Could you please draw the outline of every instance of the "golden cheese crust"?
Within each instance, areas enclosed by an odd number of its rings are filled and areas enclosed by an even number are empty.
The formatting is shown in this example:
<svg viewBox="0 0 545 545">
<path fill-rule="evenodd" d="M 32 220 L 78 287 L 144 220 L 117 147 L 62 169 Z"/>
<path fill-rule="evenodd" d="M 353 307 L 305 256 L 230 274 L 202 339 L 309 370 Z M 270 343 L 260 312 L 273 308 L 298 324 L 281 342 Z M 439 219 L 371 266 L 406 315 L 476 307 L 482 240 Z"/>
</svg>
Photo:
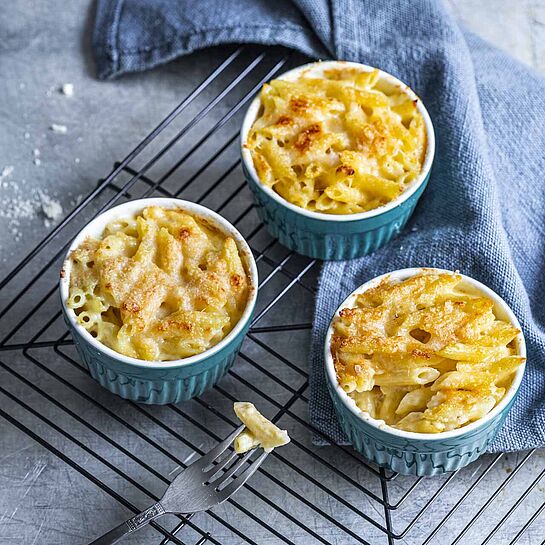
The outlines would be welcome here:
<svg viewBox="0 0 545 545">
<path fill-rule="evenodd" d="M 395 282 L 387 278 L 376 286 L 357 296 L 354 307 L 342 309 L 334 321 L 331 351 L 339 383 L 360 409 L 396 428 L 425 433 L 437 433 L 458 428 L 484 416 L 501 400 L 512 381 L 516 370 L 525 359 L 516 355 L 515 338 L 520 332 L 511 324 L 498 318 L 494 311 L 494 303 L 487 297 L 464 286 L 460 275 L 429 270 L 401 282 Z"/>
<path fill-rule="evenodd" d="M 260 97 L 263 110 L 252 127 L 245 145 L 250 151 L 259 179 L 288 201 L 307 210 L 333 214 L 349 214 L 367 211 L 382 206 L 399 196 L 421 173 L 426 147 L 426 132 L 422 116 L 417 108 L 417 101 L 413 101 L 403 89 L 386 85 L 380 80 L 379 71 L 365 72 L 351 68 L 335 68 L 327 71 L 319 78 L 303 74 L 295 81 L 275 80 L 263 86 Z"/>
<path fill-rule="evenodd" d="M 70 284 L 67 306 L 73 309 L 79 322 L 99 341 L 122 354 L 144 360 L 159 361 L 174 360 L 198 354 L 212 347 L 227 335 L 239 320 L 246 306 L 250 287 L 248 276 L 235 241 L 203 219 L 178 209 L 169 209 L 153 206 L 144 209 L 137 217 L 116 220 L 108 224 L 99 240 L 90 238 L 83 242 L 70 256 L 71 263 Z"/>
</svg>

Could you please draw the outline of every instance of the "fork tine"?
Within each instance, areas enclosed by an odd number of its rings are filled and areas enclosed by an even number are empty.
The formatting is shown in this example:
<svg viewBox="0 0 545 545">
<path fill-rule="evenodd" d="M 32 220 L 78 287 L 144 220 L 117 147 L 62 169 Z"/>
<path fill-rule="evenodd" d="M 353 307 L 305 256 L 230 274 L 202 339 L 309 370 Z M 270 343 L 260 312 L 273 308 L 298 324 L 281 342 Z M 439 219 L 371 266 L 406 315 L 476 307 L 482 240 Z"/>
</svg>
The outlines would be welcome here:
<svg viewBox="0 0 545 545">
<path fill-rule="evenodd" d="M 222 503 L 226 500 L 240 488 L 244 485 L 247 480 L 253 475 L 269 454 L 268 452 L 263 452 L 245 471 L 238 476 L 229 484 L 224 488 L 218 492 L 218 503 Z"/>
<path fill-rule="evenodd" d="M 230 446 L 239 433 L 246 427 L 242 425 L 236 429 L 220 443 L 217 445 L 206 454 L 201 457 L 191 464 L 185 469 L 194 468 L 199 468 L 203 470 L 207 467 Z"/>
<path fill-rule="evenodd" d="M 217 473 L 225 467 L 229 465 L 238 455 L 234 450 L 224 459 L 212 466 L 212 468 L 206 471 L 203 470 L 203 476 L 210 482 L 216 473 Z"/>
<path fill-rule="evenodd" d="M 212 481 L 217 489 L 222 484 L 225 482 L 243 466 L 249 459 L 253 453 L 253 450 L 251 450 L 238 459 L 236 463 L 234 464 L 216 479 L 216 481 Z"/>
</svg>

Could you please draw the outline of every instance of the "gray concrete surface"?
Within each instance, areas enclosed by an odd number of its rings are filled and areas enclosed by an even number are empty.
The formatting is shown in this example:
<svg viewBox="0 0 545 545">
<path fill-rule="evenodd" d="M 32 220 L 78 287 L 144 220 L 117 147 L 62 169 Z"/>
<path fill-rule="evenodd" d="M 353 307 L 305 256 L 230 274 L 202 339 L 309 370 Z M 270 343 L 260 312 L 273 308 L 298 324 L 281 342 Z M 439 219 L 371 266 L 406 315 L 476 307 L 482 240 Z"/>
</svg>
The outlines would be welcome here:
<svg viewBox="0 0 545 545">
<path fill-rule="evenodd" d="M 217 62 L 219 51 L 207 52 L 171 63 L 148 73 L 127 76 L 111 83 L 95 81 L 89 51 L 89 33 L 94 10 L 89 0 L 19 0 L 2 3 L 0 14 L 0 171 L 11 165 L 14 169 L 0 183 L 0 279 L 55 225 L 45 221 L 37 191 L 59 202 L 68 212 L 79 195 L 89 192 L 111 168 L 113 162 L 123 157 Z M 91 536 L 120 521 L 129 512 L 66 464 L 4 420 L 0 418 L 0 545 L 37 544 L 71 545 L 87 543 Z M 539 70 L 545 70 L 545 0 L 450 0 L 453 9 L 467 26 Z M 186 444 L 163 435 L 141 415 L 99 389 L 75 371 L 60 368 L 60 373 L 88 393 L 183 457 L 189 452 Z M 532 456 L 481 523 L 466 536 L 466 543 L 478 543 L 478 536 L 486 534 L 545 466 L 542 452 Z M 500 460 L 480 488 L 464 505 L 460 518 L 453 521 L 436 543 L 447 543 L 472 516 L 485 497 L 509 475 L 523 455 L 510 455 Z M 280 466 L 271 461 L 271 473 L 292 479 L 310 500 L 374 543 L 385 543 L 380 533 L 370 525 L 362 526 L 352 515 L 298 475 L 282 475 Z M 355 542 L 330 523 L 315 517 L 262 476 L 257 481 L 263 492 L 310 525 L 329 542 L 342 545 Z M 115 422 L 93 413 L 93 406 L 80 406 L 77 397 L 50 383 L 50 376 L 31 367 L 26 359 L 9 360 L 17 371 L 74 406 L 101 429 L 116 433 Z M 287 458 L 308 468 L 308 472 L 379 521 L 382 514 L 376 503 L 354 494 L 330 474 L 322 471 L 295 449 L 287 451 Z M 500 528 L 495 543 L 507 543 L 545 499 L 545 491 L 540 481 L 509 523 Z M 74 460 L 103 477 L 110 485 L 142 507 L 148 500 L 80 450 L 69 453 Z M 432 516 L 442 517 L 491 459 L 487 459 L 461 474 L 446 498 L 434 505 Z M 296 544 L 307 545 L 309 536 L 250 496 L 240 496 L 242 505 L 260 512 L 273 525 L 290 524 L 290 534 Z M 217 513 L 256 538 L 259 545 L 281 543 L 245 519 L 237 509 L 225 505 Z M 73 427 L 83 443 L 101 452 L 130 473 L 132 464 L 88 431 Z M 312 319 L 312 296 L 304 293 L 289 300 L 280 311 L 302 322 Z M 211 438 L 159 408 L 153 414 L 188 433 L 196 446 L 209 443 Z M 221 523 L 202 516 L 197 522 L 224 543 L 240 543 Z M 293 353 L 285 354 L 304 368 L 308 338 L 304 332 L 292 338 Z M 173 469 L 172 460 L 160 459 L 138 442 L 127 447 L 149 457 L 165 476 Z M 545 523 L 541 516 L 519 542 L 529 545 L 538 544 L 545 533 Z M 421 507 L 441 480 L 417 489 L 410 503 Z M 27 394 L 22 386 L 4 373 L 0 383 L 14 393 L 36 401 L 36 395 Z M 427 529 L 426 520 L 401 543 L 419 544 Z M 410 505 L 396 514 L 396 529 L 401 529 L 414 513 Z M 146 473 L 137 473 L 147 487 L 160 492 L 162 484 Z M 151 530 L 126 543 L 159 543 Z M 378 485 L 356 466 L 350 473 L 372 488 Z M 400 496 L 412 483 L 403 479 L 392 484 L 392 494 Z M 244 389 L 231 378 L 224 387 L 235 396 L 244 395 Z M 74 96 L 66 97 L 58 91 L 64 82 L 74 84 Z M 259 381 L 254 370 L 240 363 L 240 374 Z M 50 369 L 56 369 L 58 357 L 49 354 L 42 360 Z M 0 396 L 0 407 L 16 411 L 14 403 Z M 66 135 L 50 131 L 51 124 L 66 125 Z M 10 206 L 27 211 L 15 223 Z M 283 368 L 278 371 L 287 383 L 296 380 Z M 196 418 L 203 418 L 202 410 L 193 407 L 186 410 Z M 39 408 L 54 419 L 59 417 L 48 405 Z M 272 384 L 268 385 L 281 401 L 286 394 Z M 206 423 L 222 434 L 221 423 L 208 419 Z M 187 532 L 183 542 L 194 543 L 199 537 Z M 303 414 L 304 409 L 295 405 L 294 411 Z"/>
</svg>

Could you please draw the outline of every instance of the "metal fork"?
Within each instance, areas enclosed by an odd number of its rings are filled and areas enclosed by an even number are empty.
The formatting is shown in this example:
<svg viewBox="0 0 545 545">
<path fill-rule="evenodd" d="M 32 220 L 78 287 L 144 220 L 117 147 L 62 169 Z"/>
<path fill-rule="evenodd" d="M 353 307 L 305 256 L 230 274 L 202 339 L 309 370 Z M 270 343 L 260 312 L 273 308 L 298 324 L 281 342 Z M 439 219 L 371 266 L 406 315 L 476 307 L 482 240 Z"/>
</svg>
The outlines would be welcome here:
<svg viewBox="0 0 545 545">
<path fill-rule="evenodd" d="M 239 457 L 233 449 L 224 459 L 219 460 L 220 456 L 226 451 L 240 432 L 245 428 L 243 424 L 234 431 L 222 442 L 205 455 L 191 464 L 176 477 L 167 489 L 160 501 L 120 525 L 91 543 L 89 545 L 112 545 L 120 540 L 124 536 L 139 529 L 164 514 L 188 514 L 209 509 L 224 502 L 240 488 L 255 472 L 269 454 L 265 451 L 249 465 L 244 471 L 237 475 L 237 471 L 249 460 L 254 450 L 252 450 Z"/>
</svg>

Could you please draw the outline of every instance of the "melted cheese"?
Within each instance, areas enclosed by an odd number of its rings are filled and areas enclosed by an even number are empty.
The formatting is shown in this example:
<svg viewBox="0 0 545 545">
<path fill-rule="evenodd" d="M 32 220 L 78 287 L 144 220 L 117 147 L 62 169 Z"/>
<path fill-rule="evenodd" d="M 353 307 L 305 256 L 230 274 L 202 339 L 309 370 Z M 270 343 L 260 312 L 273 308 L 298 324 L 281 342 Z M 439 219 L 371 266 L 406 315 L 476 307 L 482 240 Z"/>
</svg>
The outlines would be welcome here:
<svg viewBox="0 0 545 545">
<path fill-rule="evenodd" d="M 349 214 L 366 211 L 382 206 L 399 196 L 420 174 L 425 156 L 426 133 L 423 119 L 415 103 L 403 89 L 383 86 L 378 71 L 364 72 L 349 67 L 326 71 L 322 78 L 313 78 L 303 73 L 296 81 L 274 80 L 264 86 L 260 95 L 262 111 L 252 127 L 245 145 L 250 150 L 257 173 L 262 183 L 272 188 L 286 200 L 307 210 L 335 214 Z"/>
<path fill-rule="evenodd" d="M 461 275 L 428 271 L 401 282 L 386 280 L 357 296 L 354 307 L 342 309 L 334 321 L 331 351 L 339 383 L 362 410 L 394 427 L 409 431 L 436 433 L 458 428 L 482 417 L 494 407 L 504 395 L 523 359 L 515 354 L 514 340 L 520 331 L 495 315 L 493 301 L 479 293 L 470 293 L 461 286 Z"/>
<path fill-rule="evenodd" d="M 139 359 L 161 361 L 178 359 L 201 353 L 215 345 L 228 334 L 241 317 L 246 305 L 249 289 L 248 277 L 235 241 L 204 220 L 178 209 L 147 207 L 138 217 L 116 220 L 107 225 L 100 239 L 87 239 L 71 255 L 70 289 L 67 306 L 73 309 L 80 324 L 101 342 L 120 353 Z"/>
</svg>

